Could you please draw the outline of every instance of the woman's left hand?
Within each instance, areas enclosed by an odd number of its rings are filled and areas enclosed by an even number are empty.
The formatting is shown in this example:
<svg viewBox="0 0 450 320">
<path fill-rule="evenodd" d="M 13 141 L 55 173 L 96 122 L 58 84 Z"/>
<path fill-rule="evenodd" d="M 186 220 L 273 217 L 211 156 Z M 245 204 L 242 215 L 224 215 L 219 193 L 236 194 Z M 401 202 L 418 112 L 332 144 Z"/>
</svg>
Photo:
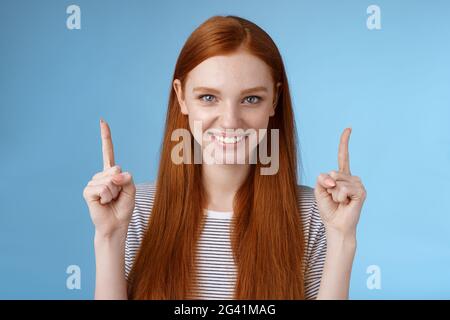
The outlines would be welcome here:
<svg viewBox="0 0 450 320">
<path fill-rule="evenodd" d="M 346 128 L 343 132 L 341 136 L 338 154 L 338 160 L 339 170 L 327 173 L 323 173 L 318 176 L 314 192 L 318 206 L 319 211 L 327 232 L 337 234 L 344 236 L 356 236 L 356 228 L 360 215 L 362 207 L 366 197 L 366 191 L 359 177 L 351 175 L 349 163 L 348 144 L 351 128 Z"/>
</svg>

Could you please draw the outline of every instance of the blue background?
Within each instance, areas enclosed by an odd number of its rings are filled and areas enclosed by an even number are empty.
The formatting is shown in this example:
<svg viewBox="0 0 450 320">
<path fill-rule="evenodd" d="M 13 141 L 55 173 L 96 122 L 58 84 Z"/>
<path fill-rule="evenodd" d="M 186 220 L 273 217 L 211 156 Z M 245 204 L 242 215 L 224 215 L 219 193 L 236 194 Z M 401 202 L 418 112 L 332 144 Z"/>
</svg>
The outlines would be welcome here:
<svg viewBox="0 0 450 320">
<path fill-rule="evenodd" d="M 45 299 L 89 299 L 93 297 L 95 276 L 92 223 L 81 192 L 93 174 L 102 169 L 99 118 L 104 117 L 111 125 L 117 163 L 133 173 L 136 182 L 153 181 L 157 173 L 158 157 L 172 74 L 179 51 L 190 33 L 203 21 L 215 14 L 233 14 L 252 20 L 266 30 L 276 42 L 284 58 L 293 98 L 301 148 L 302 166 L 301 184 L 314 186 L 317 175 L 337 168 L 337 151 L 340 134 L 347 125 L 353 128 L 350 144 L 351 173 L 361 177 L 368 192 L 358 230 L 358 247 L 352 274 L 350 299 L 450 298 L 450 21 L 450 3 L 446 1 L 236 1 L 4 1 L 0 3 L 0 265 L 0 298 Z M 73 264 L 81 267 L 81 290 L 66 289 L 66 268 Z M 71 3 L 81 7 L 81 30 L 68 30 L 66 9 Z M 371 3 L 381 7 L 381 30 L 368 30 L 366 9 Z M 378 265 L 381 270 L 381 290 L 369 290 L 366 285 L 369 265 Z"/>
</svg>

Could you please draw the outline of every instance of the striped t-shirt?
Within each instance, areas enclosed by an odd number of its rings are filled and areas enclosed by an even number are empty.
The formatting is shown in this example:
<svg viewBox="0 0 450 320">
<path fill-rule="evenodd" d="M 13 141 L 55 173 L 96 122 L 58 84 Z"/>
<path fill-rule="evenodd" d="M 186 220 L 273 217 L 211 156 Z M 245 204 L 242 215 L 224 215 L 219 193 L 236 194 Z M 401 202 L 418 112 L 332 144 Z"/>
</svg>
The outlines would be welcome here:
<svg viewBox="0 0 450 320">
<path fill-rule="evenodd" d="M 206 216 L 205 224 L 200 237 L 197 249 L 197 256 L 199 264 L 196 266 L 198 274 L 198 291 L 187 299 L 221 299 L 228 300 L 233 299 L 234 288 L 237 277 L 237 270 L 233 258 L 230 238 L 231 230 L 231 219 L 234 212 L 224 212 L 205 210 Z M 300 189 L 298 203 L 299 203 L 305 240 L 305 299 L 315 299 L 319 289 L 326 252 L 326 240 L 325 229 L 318 211 L 313 189 L 307 186 L 299 185 Z M 155 184 L 149 183 L 136 184 L 136 195 L 135 206 L 128 229 L 125 251 L 125 272 L 127 278 L 145 233 L 153 204 L 156 190 Z"/>
</svg>

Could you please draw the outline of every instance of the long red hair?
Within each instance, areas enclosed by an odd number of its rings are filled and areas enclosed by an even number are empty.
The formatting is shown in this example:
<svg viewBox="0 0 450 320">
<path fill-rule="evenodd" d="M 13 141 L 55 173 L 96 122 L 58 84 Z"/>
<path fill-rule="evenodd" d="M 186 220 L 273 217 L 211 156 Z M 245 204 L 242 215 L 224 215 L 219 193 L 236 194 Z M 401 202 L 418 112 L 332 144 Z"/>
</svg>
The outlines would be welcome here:
<svg viewBox="0 0 450 320">
<path fill-rule="evenodd" d="M 304 299 L 304 243 L 302 223 L 298 204 L 297 167 L 297 146 L 295 124 L 287 78 L 281 56 L 275 44 L 269 35 L 254 23 L 236 16 L 213 16 L 203 23 L 190 35 L 179 55 L 172 80 L 180 78 L 183 88 L 188 73 L 204 60 L 214 56 L 230 54 L 242 48 L 265 62 L 270 67 L 274 84 L 281 82 L 275 115 L 269 119 L 268 132 L 275 128 L 279 130 L 279 171 L 273 175 L 260 175 L 262 163 L 251 164 L 250 173 L 236 194 L 234 200 L 231 239 L 234 259 L 237 267 L 237 280 L 233 299 Z M 189 130 L 188 117 L 182 114 L 173 87 L 169 99 L 165 129 L 156 184 L 156 194 L 147 230 L 129 276 L 128 293 L 130 299 L 187 299 L 196 288 L 196 255 L 197 245 L 205 220 L 205 193 L 201 180 L 201 164 L 174 164 L 171 159 L 171 150 L 179 142 L 171 141 L 171 134 L 175 129 L 182 128 Z M 268 141 L 270 150 L 270 134 L 266 134 Z"/>
</svg>

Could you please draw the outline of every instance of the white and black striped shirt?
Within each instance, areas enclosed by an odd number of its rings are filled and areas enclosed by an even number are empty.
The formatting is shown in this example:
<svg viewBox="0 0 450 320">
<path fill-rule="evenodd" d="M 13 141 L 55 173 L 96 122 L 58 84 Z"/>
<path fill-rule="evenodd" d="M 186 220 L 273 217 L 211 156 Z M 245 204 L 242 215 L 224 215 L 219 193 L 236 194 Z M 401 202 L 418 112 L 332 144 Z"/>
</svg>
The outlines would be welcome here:
<svg viewBox="0 0 450 320">
<path fill-rule="evenodd" d="M 236 266 L 233 259 L 230 238 L 232 212 L 221 212 L 209 210 L 204 210 L 207 215 L 205 225 L 199 241 L 197 252 L 199 264 L 197 268 L 198 274 L 198 291 L 187 299 L 222 299 L 226 300 L 233 299 L 234 288 L 237 275 Z M 299 184 L 299 202 L 305 238 L 305 260 L 306 264 L 305 283 L 305 299 L 316 299 L 320 284 L 326 252 L 326 240 L 325 229 L 319 214 L 313 188 Z M 136 195 L 135 206 L 128 230 L 125 251 L 125 272 L 127 278 L 145 233 L 155 196 L 156 186 L 150 183 L 136 184 Z"/>
</svg>

